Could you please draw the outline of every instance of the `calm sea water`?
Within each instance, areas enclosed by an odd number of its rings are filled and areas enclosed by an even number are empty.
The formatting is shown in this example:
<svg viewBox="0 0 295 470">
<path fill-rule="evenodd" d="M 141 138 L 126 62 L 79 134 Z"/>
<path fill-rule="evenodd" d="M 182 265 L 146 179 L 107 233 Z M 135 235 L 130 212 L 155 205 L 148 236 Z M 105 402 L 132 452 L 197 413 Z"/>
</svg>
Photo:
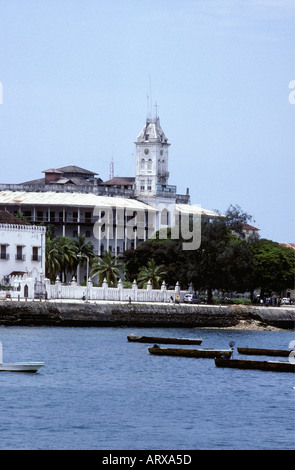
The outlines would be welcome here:
<svg viewBox="0 0 295 470">
<path fill-rule="evenodd" d="M 0 431 L 0 449 L 76 449 L 140 450 L 241 449 L 294 449 L 295 397 L 294 374 L 215 368 L 214 360 L 205 359 L 150 356 L 146 344 L 128 343 L 126 336 L 132 332 L 145 335 L 203 337 L 203 347 L 228 348 L 229 341 L 234 340 L 237 346 L 247 346 L 286 349 L 295 337 L 294 331 L 247 331 L 210 329 L 112 328 L 0 327 L 0 340 L 3 344 L 4 362 L 31 361 L 45 361 L 47 365 L 36 374 L 1 372 Z"/>
</svg>

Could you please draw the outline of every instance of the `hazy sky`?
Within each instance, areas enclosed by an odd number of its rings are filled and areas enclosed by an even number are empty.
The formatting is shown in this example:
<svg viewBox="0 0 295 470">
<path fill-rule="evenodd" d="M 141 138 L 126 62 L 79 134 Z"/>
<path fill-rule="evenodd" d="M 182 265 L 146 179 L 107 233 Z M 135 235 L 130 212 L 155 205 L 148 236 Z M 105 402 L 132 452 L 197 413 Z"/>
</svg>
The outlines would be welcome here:
<svg viewBox="0 0 295 470">
<path fill-rule="evenodd" d="M 0 0 L 0 81 L 2 85 L 2 103 L 0 107 L 0 183 L 18 183 L 43 176 L 42 170 L 73 164 L 97 172 L 103 180 L 109 179 L 110 161 L 114 158 L 115 176 L 135 176 L 135 140 L 145 123 L 148 109 L 147 95 L 157 104 L 161 125 L 171 144 L 169 158 L 170 184 L 177 184 L 177 192 L 182 194 L 190 187 L 191 202 L 206 208 L 224 211 L 232 204 L 253 215 L 261 236 L 280 242 L 295 242 L 295 224 L 295 163 L 295 104 L 291 104 L 289 83 L 295 80 L 295 0 L 130 0 Z"/>
</svg>

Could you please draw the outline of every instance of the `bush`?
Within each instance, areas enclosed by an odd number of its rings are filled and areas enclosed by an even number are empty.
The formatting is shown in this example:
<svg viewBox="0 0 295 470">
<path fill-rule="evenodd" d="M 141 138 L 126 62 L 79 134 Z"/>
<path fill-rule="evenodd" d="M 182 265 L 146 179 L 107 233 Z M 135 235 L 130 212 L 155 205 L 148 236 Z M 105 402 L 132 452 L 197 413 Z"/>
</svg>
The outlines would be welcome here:
<svg viewBox="0 0 295 470">
<path fill-rule="evenodd" d="M 251 305 L 251 300 L 248 298 L 231 298 L 233 299 L 229 299 L 229 303 L 231 304 L 238 305 Z"/>
</svg>

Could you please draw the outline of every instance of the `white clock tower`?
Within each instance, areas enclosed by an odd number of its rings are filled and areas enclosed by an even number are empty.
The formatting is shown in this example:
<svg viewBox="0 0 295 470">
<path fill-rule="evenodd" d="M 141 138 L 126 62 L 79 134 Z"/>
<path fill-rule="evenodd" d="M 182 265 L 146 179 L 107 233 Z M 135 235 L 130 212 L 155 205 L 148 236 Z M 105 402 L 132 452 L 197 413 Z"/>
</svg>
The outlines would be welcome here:
<svg viewBox="0 0 295 470">
<path fill-rule="evenodd" d="M 169 175 L 168 168 L 168 151 L 170 144 L 160 125 L 159 117 L 147 118 L 146 123 L 137 138 L 136 145 L 136 167 L 135 190 L 135 196 L 140 199 L 153 205 L 152 199 L 158 196 L 166 196 L 165 193 L 172 192 L 175 194 L 166 194 L 170 198 L 175 196 L 176 186 L 168 186 L 168 179 Z"/>
</svg>

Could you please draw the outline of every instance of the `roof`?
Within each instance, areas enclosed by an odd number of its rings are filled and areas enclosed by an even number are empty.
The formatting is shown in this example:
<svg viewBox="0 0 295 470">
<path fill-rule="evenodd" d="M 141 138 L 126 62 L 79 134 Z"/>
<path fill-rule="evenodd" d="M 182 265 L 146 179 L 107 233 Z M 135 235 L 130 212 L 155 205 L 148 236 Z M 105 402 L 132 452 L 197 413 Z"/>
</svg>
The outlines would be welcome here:
<svg viewBox="0 0 295 470">
<path fill-rule="evenodd" d="M 176 211 L 186 214 L 206 215 L 208 216 L 217 217 L 222 217 L 222 214 L 217 213 L 203 208 L 199 205 L 181 204 L 176 204 L 175 207 Z"/>
<path fill-rule="evenodd" d="M 243 230 L 252 230 L 259 231 L 260 229 L 250 225 L 246 223 L 242 223 L 242 226 Z"/>
<path fill-rule="evenodd" d="M 88 177 L 89 178 L 93 179 L 95 175 L 99 174 L 74 165 L 68 165 L 70 166 L 65 166 L 57 169 L 53 168 L 48 169 L 41 172 L 43 173 L 60 175 L 60 180 L 54 180 L 49 184 L 77 184 L 75 185 L 85 184 L 85 181 L 88 181 Z M 20 183 L 22 184 L 45 185 L 45 178 L 40 178 Z M 67 181 L 70 177 L 71 181 Z M 101 181 L 100 179 L 97 181 Z"/>
<path fill-rule="evenodd" d="M 42 192 L 10 191 L 0 191 L 0 205 L 8 204 L 20 206 L 57 206 L 82 207 L 106 207 L 129 208 L 135 210 L 147 210 L 156 212 L 156 209 L 140 201 L 133 199 L 128 199 L 120 197 L 100 196 L 90 193 L 78 193 Z"/>
<path fill-rule="evenodd" d="M 31 225 L 30 223 L 26 221 L 16 217 L 7 211 L 5 210 L 0 210 L 0 222 L 1 224 L 20 225 Z"/>
<path fill-rule="evenodd" d="M 159 142 L 167 144 L 168 140 L 161 127 L 159 117 L 152 119 L 151 118 L 147 118 L 145 126 L 143 128 L 140 133 L 137 137 L 137 142 L 146 142 L 150 141 L 155 142 Z"/>
<path fill-rule="evenodd" d="M 56 169 L 64 173 L 75 173 L 88 175 L 92 175 L 93 176 L 98 174 L 74 165 L 68 165 L 70 166 L 66 166 Z"/>
<path fill-rule="evenodd" d="M 134 184 L 135 180 L 135 177 L 113 177 L 113 178 L 100 184 L 101 186 L 105 186 L 126 185 L 130 185 Z"/>
<path fill-rule="evenodd" d="M 280 245 L 291 249 L 295 251 L 295 243 L 280 243 Z"/>
</svg>

